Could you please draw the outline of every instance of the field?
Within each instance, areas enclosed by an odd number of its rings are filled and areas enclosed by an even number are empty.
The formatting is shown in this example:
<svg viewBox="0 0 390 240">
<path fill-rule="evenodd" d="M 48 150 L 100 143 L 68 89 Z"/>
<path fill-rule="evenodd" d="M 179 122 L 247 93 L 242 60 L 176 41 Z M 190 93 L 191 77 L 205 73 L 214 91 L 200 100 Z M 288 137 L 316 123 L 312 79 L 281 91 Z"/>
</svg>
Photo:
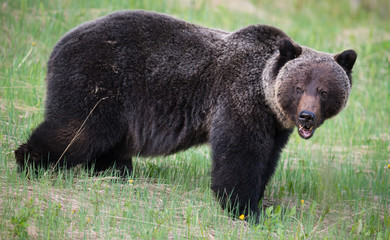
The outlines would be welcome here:
<svg viewBox="0 0 390 240">
<path fill-rule="evenodd" d="M 385 0 L 335 0 L 325 1 L 303 0 L 279 1 L 268 0 L 236 1 L 194 1 L 188 0 L 146 1 L 74 1 L 68 0 L 56 1 L 2 0 L 0 4 L 0 224 L 0 239 L 383 239 L 390 240 L 390 3 Z M 276 172 L 266 190 L 263 202 L 264 210 L 258 225 L 231 218 L 223 212 L 210 189 L 211 152 L 208 146 L 197 147 L 163 158 L 134 158 L 134 177 L 124 182 L 110 170 L 96 177 L 80 168 L 41 173 L 29 179 L 17 172 L 13 151 L 26 140 L 33 129 L 42 121 L 44 112 L 46 63 L 53 47 L 62 35 L 83 22 L 123 9 L 143 9 L 166 13 L 194 23 L 214 28 L 232 31 L 251 24 L 267 24 L 279 27 L 299 43 L 321 51 L 337 53 L 353 47 L 359 55 L 354 69 L 353 89 L 346 109 L 336 117 L 327 121 L 310 140 L 305 141 L 294 131 L 282 155 Z"/>
</svg>

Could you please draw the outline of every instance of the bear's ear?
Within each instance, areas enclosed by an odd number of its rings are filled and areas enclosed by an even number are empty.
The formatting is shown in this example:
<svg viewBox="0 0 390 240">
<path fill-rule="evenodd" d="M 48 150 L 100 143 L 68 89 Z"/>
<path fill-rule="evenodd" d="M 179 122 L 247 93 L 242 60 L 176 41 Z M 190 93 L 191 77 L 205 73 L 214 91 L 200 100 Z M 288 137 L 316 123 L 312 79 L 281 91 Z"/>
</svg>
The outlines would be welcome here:
<svg viewBox="0 0 390 240">
<path fill-rule="evenodd" d="M 291 42 L 291 40 L 287 39 L 283 39 L 278 42 L 279 50 L 279 55 L 275 65 L 273 69 L 273 76 L 275 76 L 276 77 L 279 71 L 286 63 L 287 62 L 293 59 L 298 57 L 302 52 L 302 48 L 299 46 Z"/>
<path fill-rule="evenodd" d="M 296 45 L 293 43 L 288 39 L 283 39 L 279 41 L 279 48 L 280 58 L 284 58 L 286 61 L 286 62 L 293 59 L 297 57 L 301 54 L 302 50 L 302 48 L 301 47 Z"/>
<path fill-rule="evenodd" d="M 347 75 L 351 81 L 351 77 L 352 69 L 356 60 L 357 56 L 356 52 L 353 50 L 346 50 L 341 53 L 334 56 L 335 61 L 344 69 L 347 74 Z"/>
</svg>

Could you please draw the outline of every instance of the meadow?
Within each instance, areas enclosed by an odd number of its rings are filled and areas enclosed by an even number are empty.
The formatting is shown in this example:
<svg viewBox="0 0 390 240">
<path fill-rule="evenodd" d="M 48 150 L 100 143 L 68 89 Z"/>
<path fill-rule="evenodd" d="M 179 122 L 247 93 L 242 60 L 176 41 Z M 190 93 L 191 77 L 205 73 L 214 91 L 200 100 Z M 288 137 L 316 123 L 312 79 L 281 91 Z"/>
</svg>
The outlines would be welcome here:
<svg viewBox="0 0 390 240">
<path fill-rule="evenodd" d="M 0 5 L 0 234 L 0 239 L 383 239 L 390 240 L 390 2 L 383 0 L 334 0 L 326 1 L 304 0 L 278 1 L 269 0 L 223 1 L 170 0 L 166 1 L 110 1 L 106 0 L 84 1 L 63 0 L 59 1 L 1 0 Z M 221 209 L 210 188 L 211 153 L 207 145 L 193 148 L 167 157 L 145 158 L 133 158 L 135 167 L 134 176 L 124 182 L 111 170 L 96 176 L 81 168 L 50 172 L 40 171 L 37 177 L 28 178 L 17 172 L 13 151 L 26 140 L 33 129 L 42 121 L 44 112 L 46 63 L 52 49 L 61 36 L 83 22 L 123 9 L 142 9 L 166 13 L 193 23 L 224 30 L 233 31 L 251 24 L 267 24 L 279 27 L 300 44 L 322 51 L 337 53 L 350 48 L 357 50 L 358 58 L 354 68 L 352 93 L 345 110 L 318 129 L 312 139 L 305 141 L 294 131 L 282 155 L 276 172 L 266 189 L 260 223 L 255 225 L 239 219 L 233 219 Z"/>
</svg>

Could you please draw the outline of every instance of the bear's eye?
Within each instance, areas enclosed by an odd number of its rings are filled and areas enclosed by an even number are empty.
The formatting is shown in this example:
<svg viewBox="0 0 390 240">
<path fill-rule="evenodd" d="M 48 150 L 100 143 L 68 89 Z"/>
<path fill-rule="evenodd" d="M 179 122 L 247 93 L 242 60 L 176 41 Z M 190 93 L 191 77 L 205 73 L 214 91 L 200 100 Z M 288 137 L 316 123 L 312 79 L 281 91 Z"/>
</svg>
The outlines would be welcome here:
<svg viewBox="0 0 390 240">
<path fill-rule="evenodd" d="M 324 90 L 320 90 L 320 94 L 323 98 L 324 97 L 328 96 L 328 92 Z"/>
<path fill-rule="evenodd" d="M 302 94 L 303 92 L 302 88 L 298 87 L 297 86 L 296 91 L 298 94 Z"/>
</svg>

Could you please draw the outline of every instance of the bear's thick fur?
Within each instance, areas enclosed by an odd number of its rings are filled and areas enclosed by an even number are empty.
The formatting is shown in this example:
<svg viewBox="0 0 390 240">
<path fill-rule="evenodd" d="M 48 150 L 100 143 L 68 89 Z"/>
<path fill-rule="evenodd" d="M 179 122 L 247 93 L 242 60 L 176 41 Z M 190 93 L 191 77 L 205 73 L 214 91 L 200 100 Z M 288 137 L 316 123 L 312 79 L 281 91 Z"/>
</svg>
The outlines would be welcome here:
<svg viewBox="0 0 390 240">
<path fill-rule="evenodd" d="M 94 164 L 97 171 L 114 165 L 123 172 L 132 170 L 131 156 L 137 155 L 146 156 L 167 155 L 208 141 L 212 151 L 212 188 L 225 208 L 229 202 L 238 207 L 239 213 L 258 213 L 258 203 L 262 196 L 266 185 L 274 171 L 280 154 L 295 126 L 302 138 L 309 138 L 324 121 L 338 113 L 346 104 L 351 88 L 351 71 L 357 55 L 352 49 L 337 55 L 321 53 L 295 43 L 279 29 L 263 25 L 249 26 L 232 33 L 197 26 L 165 15 L 143 11 L 121 11 L 82 25 L 69 32 L 56 45 L 48 62 L 47 85 L 47 96 L 44 122 L 35 129 L 27 143 L 20 146 L 15 152 L 16 160 L 21 169 L 30 164 L 45 166 L 64 165 L 70 167 L 80 164 Z"/>
</svg>

